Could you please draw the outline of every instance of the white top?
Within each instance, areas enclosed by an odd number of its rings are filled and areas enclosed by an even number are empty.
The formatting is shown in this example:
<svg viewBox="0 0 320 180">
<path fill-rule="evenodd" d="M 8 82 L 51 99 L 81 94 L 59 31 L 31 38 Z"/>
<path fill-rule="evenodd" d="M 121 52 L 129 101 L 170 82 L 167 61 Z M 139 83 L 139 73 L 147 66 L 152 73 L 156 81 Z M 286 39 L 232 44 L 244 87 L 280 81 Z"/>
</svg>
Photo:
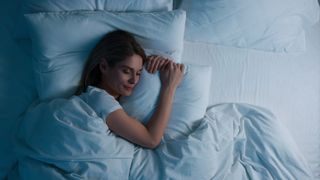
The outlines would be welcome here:
<svg viewBox="0 0 320 180">
<path fill-rule="evenodd" d="M 122 108 L 118 101 L 104 90 L 93 86 L 88 86 L 85 92 L 80 95 L 80 98 L 84 100 L 96 113 L 97 115 L 105 121 L 109 114 L 121 108 Z"/>
</svg>

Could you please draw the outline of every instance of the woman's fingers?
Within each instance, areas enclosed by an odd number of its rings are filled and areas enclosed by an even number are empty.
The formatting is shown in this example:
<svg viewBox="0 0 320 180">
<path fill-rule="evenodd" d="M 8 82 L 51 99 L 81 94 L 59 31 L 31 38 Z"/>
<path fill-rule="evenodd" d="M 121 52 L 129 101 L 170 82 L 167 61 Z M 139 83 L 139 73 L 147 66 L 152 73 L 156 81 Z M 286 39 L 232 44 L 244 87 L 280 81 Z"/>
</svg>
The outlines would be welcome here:
<svg viewBox="0 0 320 180">
<path fill-rule="evenodd" d="M 153 58 L 154 60 L 155 56 L 148 56 L 147 59 L 146 65 L 146 69 L 149 73 L 152 66 Z"/>
<path fill-rule="evenodd" d="M 171 61 L 167 63 L 167 64 L 162 70 L 160 74 L 160 78 L 163 86 L 165 87 L 176 88 L 180 83 L 183 77 L 184 66 L 183 64 L 175 63 Z"/>
<path fill-rule="evenodd" d="M 160 61 L 158 65 L 158 68 L 156 69 L 161 70 L 164 65 L 165 67 L 165 65 L 168 61 L 168 59 L 164 59 Z"/>
<path fill-rule="evenodd" d="M 159 62 L 161 59 L 161 58 L 162 57 L 158 56 L 153 60 L 152 69 L 151 67 L 151 72 L 154 73 L 158 70 L 157 69 Z"/>
<path fill-rule="evenodd" d="M 165 60 L 167 61 L 164 61 L 160 69 L 161 70 L 182 70 L 184 69 L 184 65 L 179 63 L 176 63 L 170 60 Z"/>
<path fill-rule="evenodd" d="M 146 67 L 146 70 L 150 73 L 152 73 L 152 69 L 153 69 L 155 63 L 155 59 L 158 57 L 154 56 L 149 56 L 148 59 Z"/>
<path fill-rule="evenodd" d="M 145 66 L 147 71 L 150 73 L 154 73 L 158 70 L 160 70 L 164 69 L 165 66 L 170 62 L 171 62 L 171 61 L 163 57 L 159 56 L 149 56 Z"/>
<path fill-rule="evenodd" d="M 180 68 L 179 66 L 181 72 L 184 73 L 185 68 L 184 64 L 180 64 Z"/>
<path fill-rule="evenodd" d="M 165 70 L 171 61 L 167 59 L 165 59 L 159 68 L 159 70 Z"/>
<path fill-rule="evenodd" d="M 153 66 L 151 70 L 151 73 L 155 73 L 158 69 L 159 64 L 162 59 L 162 57 L 158 56 L 154 59 L 154 62 Z"/>
</svg>

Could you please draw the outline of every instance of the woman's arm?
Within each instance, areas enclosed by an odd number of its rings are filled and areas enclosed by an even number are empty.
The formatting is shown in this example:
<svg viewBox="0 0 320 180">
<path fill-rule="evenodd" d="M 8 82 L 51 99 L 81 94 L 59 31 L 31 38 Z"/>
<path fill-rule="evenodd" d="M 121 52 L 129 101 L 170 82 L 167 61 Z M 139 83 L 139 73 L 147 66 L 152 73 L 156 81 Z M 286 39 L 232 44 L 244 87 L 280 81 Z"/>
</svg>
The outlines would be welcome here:
<svg viewBox="0 0 320 180">
<path fill-rule="evenodd" d="M 144 147 L 151 148 L 155 148 L 160 142 L 163 135 L 171 114 L 172 104 L 176 88 L 179 84 L 183 76 L 184 66 L 181 64 L 177 64 L 170 62 L 165 66 L 160 69 L 160 77 L 162 85 L 161 87 L 158 105 L 154 113 L 148 122 L 145 126 L 138 121 L 132 118 L 126 114 L 126 112 L 121 109 L 115 111 L 108 116 L 106 121 L 109 128 L 116 134 L 134 143 Z"/>
<path fill-rule="evenodd" d="M 151 117 L 146 126 L 145 126 L 137 120 L 127 115 L 127 113 L 122 109 L 117 110 L 110 114 L 107 119 L 107 124 L 110 129 L 116 134 L 134 143 L 147 148 L 155 148 L 160 142 L 164 132 L 164 130 L 167 125 L 171 111 L 172 105 L 173 96 L 174 92 L 168 92 L 171 90 L 164 90 L 160 92 L 159 100 L 159 104 L 153 115 Z"/>
</svg>

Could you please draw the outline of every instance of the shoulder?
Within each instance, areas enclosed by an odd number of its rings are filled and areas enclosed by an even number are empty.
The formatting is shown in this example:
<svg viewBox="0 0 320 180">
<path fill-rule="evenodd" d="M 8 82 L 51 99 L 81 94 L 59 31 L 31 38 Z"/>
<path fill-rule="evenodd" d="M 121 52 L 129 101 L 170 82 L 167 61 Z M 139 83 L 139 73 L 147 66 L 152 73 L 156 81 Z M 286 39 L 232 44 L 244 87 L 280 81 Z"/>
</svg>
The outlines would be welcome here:
<svg viewBox="0 0 320 180">
<path fill-rule="evenodd" d="M 104 90 L 97 87 L 92 86 L 88 86 L 86 90 L 87 91 L 83 93 L 79 96 L 82 97 L 88 101 L 88 99 L 108 99 L 114 101 L 116 101 L 116 99 Z"/>
<path fill-rule="evenodd" d="M 80 98 L 88 104 L 91 108 L 95 110 L 98 115 L 104 119 L 112 112 L 119 109 L 122 109 L 121 105 L 119 103 L 114 97 L 109 94 L 104 90 L 96 87 L 90 86 L 89 85 L 86 91 L 80 95 Z"/>
<path fill-rule="evenodd" d="M 87 93 L 89 95 L 95 95 L 99 94 L 108 96 L 112 96 L 104 90 L 100 88 L 93 86 L 88 86 L 85 93 Z"/>
<path fill-rule="evenodd" d="M 80 95 L 80 98 L 88 104 L 95 109 L 106 108 L 115 106 L 120 107 L 120 105 L 118 101 L 104 90 L 97 87 L 92 86 L 88 86 L 85 92 Z"/>
</svg>

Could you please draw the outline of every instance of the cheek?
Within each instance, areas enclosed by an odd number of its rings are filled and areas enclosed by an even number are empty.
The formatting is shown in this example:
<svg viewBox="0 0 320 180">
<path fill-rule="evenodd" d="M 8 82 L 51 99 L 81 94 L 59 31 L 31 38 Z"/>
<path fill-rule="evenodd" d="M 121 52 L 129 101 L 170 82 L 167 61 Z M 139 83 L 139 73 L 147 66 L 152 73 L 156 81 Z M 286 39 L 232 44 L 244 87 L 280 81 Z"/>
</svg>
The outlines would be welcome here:
<svg viewBox="0 0 320 180">
<path fill-rule="evenodd" d="M 129 76 L 122 73 L 118 73 L 116 77 L 116 78 L 119 83 L 123 83 L 127 82 L 130 78 Z"/>
</svg>

